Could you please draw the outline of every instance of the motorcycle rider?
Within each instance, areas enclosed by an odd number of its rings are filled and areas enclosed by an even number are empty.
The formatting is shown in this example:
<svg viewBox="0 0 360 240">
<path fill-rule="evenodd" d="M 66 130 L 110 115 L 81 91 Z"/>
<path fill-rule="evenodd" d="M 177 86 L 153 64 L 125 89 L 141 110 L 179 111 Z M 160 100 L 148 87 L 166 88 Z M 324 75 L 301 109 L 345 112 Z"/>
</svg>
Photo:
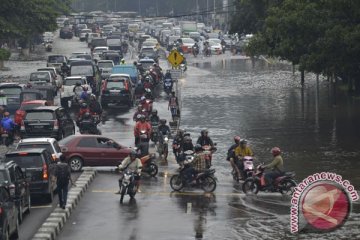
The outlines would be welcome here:
<svg viewBox="0 0 360 240">
<path fill-rule="evenodd" d="M 199 51 L 199 48 L 198 41 L 195 41 L 194 45 L 192 47 L 192 51 L 194 56 L 198 55 Z"/>
<path fill-rule="evenodd" d="M 140 103 L 143 109 L 148 113 L 150 113 L 152 110 L 152 100 L 150 99 L 146 99 L 145 95 L 144 97 L 143 95 L 140 100 Z"/>
<path fill-rule="evenodd" d="M 164 75 L 163 86 L 165 91 L 167 87 L 170 89 L 169 92 L 172 92 L 173 86 L 173 82 L 170 70 L 167 70 L 165 76 Z M 165 86 L 168 85 L 170 86 Z"/>
<path fill-rule="evenodd" d="M 97 133 L 97 129 L 94 118 L 92 116 L 89 112 L 85 112 L 79 124 L 79 129 L 84 130 L 89 130 L 90 133 Z"/>
<path fill-rule="evenodd" d="M 137 63 L 137 65 L 136 65 L 138 72 L 139 70 L 140 75 L 143 75 L 145 73 L 145 69 L 143 67 L 141 63 Z"/>
<path fill-rule="evenodd" d="M 236 147 L 240 146 L 240 142 L 241 140 L 240 136 L 236 136 L 235 135 L 234 140 L 235 143 L 228 149 L 226 161 L 230 161 L 231 167 L 237 172 L 238 178 L 238 180 L 241 176 L 241 175 L 240 171 L 235 162 L 236 158 L 235 155 L 235 151 Z"/>
<path fill-rule="evenodd" d="M 150 139 L 151 131 L 152 130 L 151 125 L 147 122 L 145 120 L 145 116 L 141 114 L 140 121 L 137 122 L 134 128 L 135 143 L 136 147 L 140 142 L 140 135 L 142 130 L 146 132 L 147 136 L 147 142 Z"/>
<path fill-rule="evenodd" d="M 160 119 L 158 115 L 158 111 L 155 109 L 153 109 L 149 118 L 149 120 L 152 126 L 153 125 L 157 125 L 160 121 Z"/>
<path fill-rule="evenodd" d="M 164 140 L 164 136 L 167 136 L 169 139 L 171 135 L 171 132 L 170 127 L 165 123 L 167 122 L 166 119 L 161 119 L 160 122 L 160 124 L 158 128 L 158 136 L 159 146 L 163 146 Z M 164 156 L 164 160 L 166 161 L 167 160 L 167 156 L 168 155 Z"/>
<path fill-rule="evenodd" d="M 168 68 L 168 71 L 167 69 L 164 77 L 166 79 L 169 78 L 167 79 L 172 79 L 171 72 Z"/>
<path fill-rule="evenodd" d="M 62 66 L 61 67 L 61 72 L 63 76 L 64 78 L 64 76 L 68 76 L 70 71 L 70 69 L 66 62 L 63 62 Z"/>
<path fill-rule="evenodd" d="M 272 169 L 272 171 L 267 173 L 264 175 L 266 183 L 266 189 L 267 187 L 270 191 L 273 187 L 273 181 L 278 177 L 284 175 L 283 159 L 281 155 L 281 151 L 279 147 L 273 147 L 271 150 L 271 152 L 274 158 L 273 158 L 272 162 L 266 165 L 262 166 L 263 169 Z"/>
<path fill-rule="evenodd" d="M 241 175 L 238 175 L 238 179 L 244 179 L 244 173 L 243 171 L 244 167 L 243 162 L 243 158 L 246 156 L 253 156 L 253 153 L 250 147 L 248 146 L 247 145 L 247 140 L 245 139 L 241 139 L 239 146 L 236 147 L 234 151 L 235 158 L 234 159 L 235 166 L 238 167 L 234 170 L 236 170 L 238 174 L 240 172 Z M 237 171 L 238 169 L 239 171 L 239 172 Z"/>
<path fill-rule="evenodd" d="M 86 102 L 82 102 L 80 105 L 80 108 L 79 113 L 77 119 L 77 125 L 79 125 L 79 124 L 82 120 L 84 114 L 86 113 L 90 113 L 90 111 Z"/>
<path fill-rule="evenodd" d="M 138 119 L 138 115 L 143 115 L 144 113 L 142 106 L 142 105 L 139 104 L 137 107 L 137 110 L 133 116 L 133 120 L 136 122 L 139 120 L 141 119 Z"/>
<path fill-rule="evenodd" d="M 182 147 L 182 151 L 184 152 L 189 150 L 194 151 L 194 146 L 192 142 L 192 139 L 189 133 L 185 133 L 184 136 L 184 141 Z"/>
<path fill-rule="evenodd" d="M 179 129 L 176 134 L 173 141 L 173 152 L 175 156 L 177 162 L 179 163 L 180 161 L 180 153 L 181 153 L 184 140 L 184 131 L 181 129 Z"/>
<path fill-rule="evenodd" d="M 172 111 L 171 112 L 173 121 L 174 121 L 174 119 L 178 114 L 178 109 L 179 105 L 178 103 L 178 99 L 175 95 L 175 94 L 174 90 L 171 94 L 171 96 L 169 100 L 168 106 L 168 110 Z"/>
<path fill-rule="evenodd" d="M 187 183 L 190 184 L 193 180 L 196 175 L 206 170 L 207 169 L 206 167 L 207 163 L 206 162 L 205 153 L 204 153 L 201 145 L 197 144 L 196 144 L 194 148 L 195 150 L 194 158 L 192 162 L 191 161 L 191 166 L 186 169 L 184 173 L 186 178 Z"/>
<path fill-rule="evenodd" d="M 137 157 L 137 152 L 134 150 L 132 150 L 129 155 L 129 156 L 124 159 L 118 167 L 120 171 L 123 171 L 129 168 L 132 171 L 136 173 L 135 178 L 134 176 L 135 184 L 135 190 L 138 191 L 139 191 L 140 183 L 140 178 L 141 174 L 142 166 L 141 160 Z M 119 187 L 120 187 L 122 182 L 122 178 L 120 178 L 119 181 Z M 117 194 L 120 194 L 120 189 L 118 193 L 117 191 Z"/>
<path fill-rule="evenodd" d="M 1 120 L 1 126 L 2 130 L 7 132 L 9 136 L 9 138 L 13 140 L 14 138 L 14 131 L 16 126 L 17 126 L 14 122 L 10 117 L 10 113 L 9 112 L 5 112 L 3 118 Z"/>
<path fill-rule="evenodd" d="M 89 87 L 85 86 L 83 87 L 83 91 L 80 96 L 80 99 L 86 102 L 88 102 L 89 99 L 88 88 Z"/>
<path fill-rule="evenodd" d="M 93 94 L 90 95 L 90 100 L 89 109 L 91 114 L 98 114 L 96 115 L 101 116 L 102 112 L 102 109 L 100 104 L 97 100 L 95 95 Z"/>
<path fill-rule="evenodd" d="M 205 129 L 201 131 L 201 136 L 198 138 L 197 143 L 198 145 L 199 143 L 202 147 L 206 145 L 210 145 L 213 149 L 214 147 L 214 146 L 213 142 L 209 136 L 208 135 L 208 130 Z"/>
</svg>

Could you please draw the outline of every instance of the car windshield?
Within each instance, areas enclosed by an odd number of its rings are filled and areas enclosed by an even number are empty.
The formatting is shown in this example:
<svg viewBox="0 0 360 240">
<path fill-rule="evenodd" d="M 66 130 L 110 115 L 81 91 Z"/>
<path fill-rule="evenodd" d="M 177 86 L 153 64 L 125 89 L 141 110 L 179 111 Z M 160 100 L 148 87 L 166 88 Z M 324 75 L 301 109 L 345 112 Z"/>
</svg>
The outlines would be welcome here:
<svg viewBox="0 0 360 240">
<path fill-rule="evenodd" d="M 124 83 L 124 82 L 119 80 L 115 80 L 113 81 L 108 81 L 106 87 L 108 89 L 123 89 L 125 88 Z"/>
<path fill-rule="evenodd" d="M 20 110 L 26 111 L 27 110 L 33 109 L 40 106 L 41 106 L 45 105 L 41 103 L 32 103 L 30 104 L 22 104 L 20 108 Z"/>
<path fill-rule="evenodd" d="M 30 77 L 30 81 L 45 81 L 49 82 L 50 80 L 50 76 L 48 72 L 37 72 L 35 73 L 31 73 Z"/>
<path fill-rule="evenodd" d="M 83 55 L 77 55 L 76 58 L 79 58 L 87 60 L 92 60 L 92 59 L 91 55 L 85 54 Z"/>
<path fill-rule="evenodd" d="M 8 180 L 7 174 L 5 170 L 5 169 L 1 170 L 0 171 L 0 183 L 4 183 L 3 182 Z"/>
<path fill-rule="evenodd" d="M 196 42 L 192 39 L 190 38 L 189 38 L 182 39 L 182 42 L 185 43 L 192 43 Z"/>
<path fill-rule="evenodd" d="M 75 75 L 88 76 L 92 76 L 93 74 L 93 69 L 91 65 L 83 65 L 81 66 L 71 66 L 71 75 Z"/>
<path fill-rule="evenodd" d="M 18 155 L 14 155 L 6 156 L 6 159 L 11 160 L 12 160 L 16 163 L 22 168 L 37 168 L 42 167 L 43 163 L 41 155 L 37 154 L 29 154 L 23 153 L 25 154 Z"/>
<path fill-rule="evenodd" d="M 93 45 L 95 45 L 100 46 L 98 45 L 102 46 L 100 45 L 106 46 L 107 44 L 105 39 L 92 39 L 91 44 Z"/>
<path fill-rule="evenodd" d="M 212 41 L 209 41 L 209 45 L 212 46 L 218 46 L 220 44 Z"/>
<path fill-rule="evenodd" d="M 22 92 L 21 88 L 15 87 L 8 88 L 4 87 L 0 88 L 0 90 L 4 92 L 5 95 L 20 95 L 21 91 Z"/>
<path fill-rule="evenodd" d="M 49 56 L 48 58 L 48 62 L 51 63 L 63 63 L 65 60 L 63 56 Z"/>
<path fill-rule="evenodd" d="M 108 49 L 106 48 L 101 48 L 97 49 L 94 49 L 94 50 L 93 54 L 100 54 L 104 52 L 104 51 L 108 51 Z"/>
<path fill-rule="evenodd" d="M 153 67 L 153 62 L 141 62 L 142 65 L 144 69 L 149 69 L 152 65 Z"/>
<path fill-rule="evenodd" d="M 157 44 L 154 42 L 147 42 L 149 41 L 145 42 L 144 41 L 143 46 L 154 46 Z"/>
<path fill-rule="evenodd" d="M 36 100 L 38 99 L 38 94 L 36 93 L 26 92 L 28 93 L 23 93 L 23 101 L 27 101 Z"/>
<path fill-rule="evenodd" d="M 73 86 L 77 84 L 75 83 L 80 83 L 81 85 L 85 84 L 85 80 L 83 79 L 66 79 L 64 83 L 64 85 L 69 86 Z"/>
<path fill-rule="evenodd" d="M 54 152 L 54 151 L 50 143 L 20 143 L 17 148 L 17 150 L 29 149 L 36 148 L 41 148 L 46 149 L 49 153 L 53 154 Z"/>
<path fill-rule="evenodd" d="M 33 112 L 28 112 L 26 115 L 26 120 L 54 120 L 54 116 L 53 112 L 47 111 L 31 111 Z"/>
<path fill-rule="evenodd" d="M 111 62 L 99 62 L 98 65 L 99 68 L 112 68 L 113 67 L 113 63 Z"/>
<path fill-rule="evenodd" d="M 221 44 L 221 40 L 219 39 L 209 39 L 209 42 L 213 42 L 216 43 Z"/>
</svg>

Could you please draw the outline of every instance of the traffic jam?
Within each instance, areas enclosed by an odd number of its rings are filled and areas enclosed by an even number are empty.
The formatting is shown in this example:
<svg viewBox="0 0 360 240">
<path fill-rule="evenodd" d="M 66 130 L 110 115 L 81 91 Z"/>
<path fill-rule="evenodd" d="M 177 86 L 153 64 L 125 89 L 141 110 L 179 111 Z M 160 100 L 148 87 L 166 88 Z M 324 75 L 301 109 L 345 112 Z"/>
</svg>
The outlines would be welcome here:
<svg viewBox="0 0 360 240">
<path fill-rule="evenodd" d="M 218 239 L 225 235 L 231 239 L 240 239 L 241 232 L 248 238 L 259 239 L 245 230 L 230 231 L 237 226 L 220 227 L 216 224 L 234 216 L 239 222 L 266 219 L 257 226 L 264 231 L 268 231 L 270 223 L 279 219 L 278 225 L 284 224 L 284 214 L 288 214 L 290 199 L 297 185 L 294 171 L 283 171 L 282 149 L 273 146 L 270 150 L 272 163 L 256 165 L 254 154 L 246 139 L 237 135 L 232 137 L 230 147 L 214 141 L 211 136 L 213 132 L 200 124 L 187 130 L 182 126 L 189 114 L 183 107 L 184 101 L 194 101 L 184 90 L 203 88 L 198 76 L 209 74 L 196 66 L 210 62 L 222 62 L 229 59 L 248 59 L 242 52 L 253 35 L 225 34 L 201 23 L 171 19 L 138 19 L 130 18 L 120 21 L 105 14 L 101 17 L 95 13 L 91 15 L 78 15 L 57 18 L 58 31 L 44 33 L 40 54 L 44 60 L 34 62 L 35 68 L 28 70 L 28 62 L 19 63 L 27 66 L 21 77 L 10 80 L 2 80 L 0 87 L 1 142 L 4 148 L 3 159 L 0 163 L 0 199 L 0 239 L 31 239 L 48 216 L 56 210 L 70 211 L 66 201 L 67 191 L 76 186 L 74 182 L 86 169 L 93 169 L 98 174 L 77 207 L 70 215 L 69 222 L 64 224 L 53 239 L 97 239 L 101 237 L 108 239 L 147 239 L 146 236 L 162 239 L 182 239 L 184 228 L 189 238 L 202 239 L 205 232 L 209 239 Z M 199 107 L 197 119 L 210 112 Z M 280 174 L 269 174 L 265 169 L 279 168 Z M 226 167 L 219 167 L 219 158 L 223 158 Z"/>
</svg>

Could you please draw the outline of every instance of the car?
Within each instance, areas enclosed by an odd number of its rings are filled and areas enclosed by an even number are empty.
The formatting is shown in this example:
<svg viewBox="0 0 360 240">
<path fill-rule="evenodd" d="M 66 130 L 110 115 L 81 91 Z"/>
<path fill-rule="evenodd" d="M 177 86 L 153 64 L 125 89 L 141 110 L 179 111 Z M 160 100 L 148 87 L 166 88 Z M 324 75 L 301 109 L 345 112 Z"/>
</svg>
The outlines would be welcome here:
<svg viewBox="0 0 360 240">
<path fill-rule="evenodd" d="M 36 70 L 39 71 L 49 71 L 54 79 L 55 79 L 57 87 L 60 88 L 61 88 L 62 84 L 62 80 L 61 79 L 58 75 L 55 67 L 43 67 L 45 68 L 40 68 Z"/>
<path fill-rule="evenodd" d="M 120 144 L 109 138 L 103 136 L 93 135 L 72 135 L 61 140 L 59 144 L 66 159 L 69 159 L 69 164 L 72 171 L 79 171 L 85 166 L 118 166 L 121 161 L 128 156 L 131 151 L 131 149 Z"/>
<path fill-rule="evenodd" d="M 18 209 L 18 217 L 20 224 L 23 219 L 23 215 L 26 213 L 30 213 L 31 203 L 30 191 L 29 184 L 30 179 L 27 178 L 25 173 L 18 164 L 12 161 L 7 162 L 0 162 L 0 185 L 5 186 L 10 190 L 10 194 L 13 198 Z"/>
<path fill-rule="evenodd" d="M 79 89 L 75 89 L 75 85 L 79 82 L 83 89 L 83 87 L 87 87 L 88 89 L 88 94 L 92 94 L 92 89 L 90 85 L 88 83 L 85 76 L 71 76 L 70 77 L 66 77 L 64 80 L 64 84 L 61 90 L 61 106 L 66 107 L 64 108 L 68 107 L 69 101 L 71 101 L 72 105 L 74 104 L 78 104 L 78 99 L 76 98 L 79 98 L 82 92 L 82 89 L 81 92 L 79 87 Z"/>
<path fill-rule="evenodd" d="M 28 138 L 26 139 L 21 139 L 18 143 L 15 149 L 18 150 L 30 149 L 35 148 L 45 148 L 51 155 L 52 161 L 56 162 L 59 161 L 62 154 L 61 149 L 59 145 L 57 140 L 54 138 Z"/>
<path fill-rule="evenodd" d="M 101 85 L 100 78 L 100 74 L 99 74 L 97 66 L 95 65 L 93 61 L 87 60 L 82 60 L 78 61 L 75 61 L 71 63 L 70 68 L 70 76 L 82 76 L 86 77 L 87 83 L 92 86 L 92 93 L 96 95 L 99 94 Z"/>
<path fill-rule="evenodd" d="M 157 42 L 150 41 L 146 41 L 142 43 L 142 48 L 150 48 L 154 50 L 156 50 L 157 44 Z"/>
<path fill-rule="evenodd" d="M 81 41 L 85 41 L 86 39 L 86 35 L 92 33 L 92 30 L 90 29 L 82 29 L 81 31 L 80 29 L 79 40 Z"/>
<path fill-rule="evenodd" d="M 90 45 L 89 43 L 91 49 L 92 51 L 95 47 L 106 46 L 107 46 L 107 42 L 105 38 L 96 37 L 98 38 L 93 38 L 90 43 Z"/>
<path fill-rule="evenodd" d="M 92 46 L 89 44 L 91 44 L 91 40 L 94 38 L 99 38 L 100 36 L 100 34 L 98 33 L 89 33 L 87 40 L 88 46 L 88 47 Z"/>
<path fill-rule="evenodd" d="M 222 52 L 222 45 L 220 43 L 212 41 L 209 41 L 209 43 L 210 49 L 212 54 L 221 54 Z"/>
<path fill-rule="evenodd" d="M 101 58 L 102 53 L 106 51 L 109 51 L 109 47 L 105 46 L 100 46 L 102 47 L 95 47 L 92 52 L 92 55 L 93 59 L 99 61 Z"/>
<path fill-rule="evenodd" d="M 72 39 L 74 34 L 73 33 L 72 29 L 68 27 L 62 27 L 60 30 L 59 36 L 61 37 L 59 38 L 66 39 Z"/>
<path fill-rule="evenodd" d="M 22 138 L 37 137 L 52 137 L 58 139 L 58 140 L 70 135 L 75 134 L 75 127 L 74 123 L 69 114 L 63 107 L 57 106 L 45 106 L 32 109 L 26 110 L 26 114 L 20 129 Z"/>
<path fill-rule="evenodd" d="M 21 92 L 25 89 L 25 85 L 24 84 L 14 83 L 0 83 L 0 91 L 5 97 L 0 103 L 0 105 L 2 105 L 5 107 L 6 111 L 11 112 L 9 113 L 14 114 L 21 104 L 20 101 L 20 96 Z"/>
<path fill-rule="evenodd" d="M 26 114 L 26 110 L 32 109 L 41 106 L 45 106 L 47 105 L 47 101 L 45 100 L 32 100 L 30 101 L 24 101 L 22 102 L 20 107 L 15 113 L 14 118 L 14 122 L 19 126 L 20 126 Z"/>
<path fill-rule="evenodd" d="M 103 82 L 101 100 L 101 105 L 106 108 L 110 102 L 111 103 L 126 106 L 130 108 L 133 106 L 134 100 L 134 89 L 132 85 L 131 79 L 129 74 L 111 74 L 108 79 L 104 80 Z"/>
<path fill-rule="evenodd" d="M 151 48 L 147 48 L 143 47 L 140 52 L 139 56 L 137 57 L 140 59 L 148 58 L 153 60 L 158 63 L 159 59 L 158 51 Z"/>
<path fill-rule="evenodd" d="M 153 67 L 153 64 L 156 63 L 153 59 L 147 58 L 143 58 L 145 59 L 140 59 L 138 62 L 142 64 L 143 69 L 147 71 L 150 70 L 151 67 Z"/>
<path fill-rule="evenodd" d="M 123 54 L 118 51 L 112 50 L 107 50 L 109 51 L 104 51 L 101 56 L 101 59 L 104 60 L 111 60 L 114 62 L 114 66 L 115 65 L 119 64 L 121 59 L 123 58 Z"/>
<path fill-rule="evenodd" d="M 97 63 L 97 65 L 101 73 L 102 80 L 107 78 L 111 75 L 112 69 L 114 66 L 114 64 L 112 60 L 99 60 Z"/>
<path fill-rule="evenodd" d="M 195 44 L 195 41 L 191 38 L 181 38 L 182 45 L 182 49 L 183 53 L 191 53 L 193 45 Z"/>
<path fill-rule="evenodd" d="M 92 60 L 92 58 L 91 54 L 85 53 L 87 54 L 79 54 L 74 57 L 75 58 L 88 60 Z"/>
<path fill-rule="evenodd" d="M 115 65 L 112 70 L 112 73 L 129 74 L 131 78 L 132 84 L 135 85 L 136 85 L 139 79 L 139 75 L 138 72 L 137 67 L 132 64 L 124 64 L 120 65 Z"/>
<path fill-rule="evenodd" d="M 9 190 L 6 186 L 0 185 L 0 229 L 1 239 L 12 239 L 10 238 L 18 239 L 19 237 L 19 229 L 18 210 L 12 196 L 10 194 Z"/>
<path fill-rule="evenodd" d="M 51 86 L 53 90 L 55 96 L 57 95 L 58 85 L 57 81 L 56 80 L 53 76 L 50 71 L 36 71 L 38 72 L 33 72 L 30 74 L 29 83 L 34 86 L 38 85 L 43 86 Z"/>
<path fill-rule="evenodd" d="M 47 67 L 55 67 L 55 68 L 57 72 L 61 72 L 61 65 L 62 67 L 63 63 L 67 63 L 67 57 L 63 55 L 49 55 L 47 61 Z"/>
<path fill-rule="evenodd" d="M 28 149 L 9 152 L 5 154 L 4 162 L 12 161 L 18 164 L 21 168 L 23 172 L 26 172 L 26 175 L 31 177 L 30 184 L 30 193 L 31 197 L 40 196 L 44 197 L 50 204 L 53 200 L 54 195 L 54 191 L 56 188 L 56 182 L 55 171 L 56 163 L 52 159 L 50 153 L 44 148 L 31 148 L 33 149 Z"/>
</svg>

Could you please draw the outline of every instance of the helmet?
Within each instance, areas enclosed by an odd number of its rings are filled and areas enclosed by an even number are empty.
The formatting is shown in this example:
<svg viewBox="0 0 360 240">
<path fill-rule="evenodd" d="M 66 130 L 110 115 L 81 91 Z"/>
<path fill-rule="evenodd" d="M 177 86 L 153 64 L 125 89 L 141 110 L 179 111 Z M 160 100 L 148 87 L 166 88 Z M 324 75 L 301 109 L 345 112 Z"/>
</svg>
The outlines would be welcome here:
<svg viewBox="0 0 360 240">
<path fill-rule="evenodd" d="M 279 147 L 273 147 L 271 150 L 271 152 L 273 156 L 277 156 L 281 154 L 281 151 Z"/>
<path fill-rule="evenodd" d="M 200 144 L 196 144 L 194 148 L 196 152 L 201 151 L 202 151 L 202 146 Z"/>
<path fill-rule="evenodd" d="M 247 140 L 246 139 L 242 139 L 240 142 L 240 144 L 247 144 Z"/>
<path fill-rule="evenodd" d="M 6 111 L 4 114 L 5 117 L 9 117 L 10 115 L 10 113 Z"/>
<path fill-rule="evenodd" d="M 158 111 L 155 109 L 153 109 L 152 112 L 153 115 L 157 115 Z"/>
<path fill-rule="evenodd" d="M 137 156 L 137 152 L 134 150 L 132 150 L 129 155 L 131 159 L 132 158 L 135 158 Z"/>
<path fill-rule="evenodd" d="M 156 63 L 154 63 L 153 66 L 157 67 L 159 65 Z"/>
<path fill-rule="evenodd" d="M 177 134 L 181 136 L 184 134 L 184 130 L 182 129 L 178 129 L 178 130 Z"/>
<path fill-rule="evenodd" d="M 143 95 L 140 100 L 143 101 L 147 100 L 146 99 L 145 95 L 144 97 Z"/>
<path fill-rule="evenodd" d="M 167 120 L 166 122 L 166 119 L 162 119 L 158 122 L 160 122 L 160 124 L 166 124 Z"/>
<path fill-rule="evenodd" d="M 81 108 L 87 108 L 87 103 L 83 102 L 81 105 Z"/>
<path fill-rule="evenodd" d="M 201 131 L 201 135 L 203 135 L 208 134 L 208 130 L 206 129 L 205 129 Z"/>
<path fill-rule="evenodd" d="M 132 63 L 136 66 L 137 65 L 137 61 L 135 61 Z"/>
<path fill-rule="evenodd" d="M 137 63 L 137 66 L 142 66 L 142 63 Z"/>
<path fill-rule="evenodd" d="M 190 136 L 191 135 L 188 135 L 184 137 L 184 141 L 187 142 L 192 142 L 192 140 Z"/>
<path fill-rule="evenodd" d="M 83 116 L 85 119 L 89 119 L 91 116 L 89 112 L 85 112 Z"/>
<path fill-rule="evenodd" d="M 234 139 L 235 143 L 239 143 L 241 139 L 240 136 L 235 136 Z"/>
<path fill-rule="evenodd" d="M 121 61 L 122 64 L 125 64 L 125 59 L 122 58 Z"/>
<path fill-rule="evenodd" d="M 91 94 L 90 97 L 91 99 L 96 100 L 96 96 L 93 94 Z"/>
</svg>

